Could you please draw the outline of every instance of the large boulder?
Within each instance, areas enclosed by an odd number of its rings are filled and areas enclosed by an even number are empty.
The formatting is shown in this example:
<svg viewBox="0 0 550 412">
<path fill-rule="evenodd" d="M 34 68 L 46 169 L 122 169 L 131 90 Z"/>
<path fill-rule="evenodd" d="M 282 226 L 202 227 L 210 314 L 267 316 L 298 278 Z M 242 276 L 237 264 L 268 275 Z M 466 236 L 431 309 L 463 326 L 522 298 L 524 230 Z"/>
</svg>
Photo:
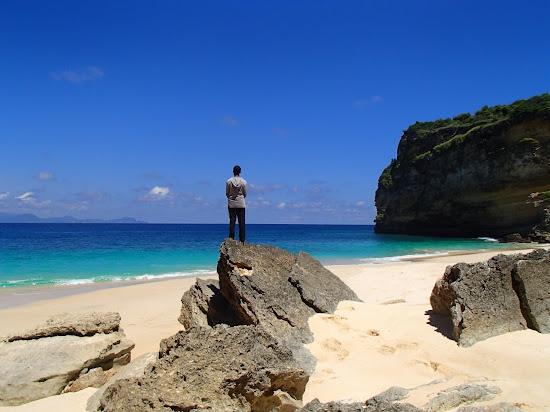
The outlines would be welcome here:
<svg viewBox="0 0 550 412">
<path fill-rule="evenodd" d="M 302 344 L 311 342 L 313 338 L 308 325 L 308 318 L 316 313 L 333 313 L 339 302 L 343 300 L 359 301 L 357 295 L 336 276 L 308 254 L 303 252 L 295 254 L 272 246 L 245 244 L 228 239 L 221 245 L 218 266 L 219 282 L 211 281 L 199 281 L 182 298 L 182 310 L 179 320 L 188 329 L 195 326 L 214 325 L 221 323 L 232 325 L 260 325 L 268 332 L 287 343 L 299 357 L 307 357 Z"/>
<path fill-rule="evenodd" d="M 43 327 L 38 327 L 28 332 L 10 336 L 0 345 L 0 405 L 18 405 L 49 396 L 60 394 L 63 390 L 72 391 L 90 386 L 100 386 L 105 380 L 100 376 L 103 371 L 129 362 L 134 343 L 127 339 L 119 327 L 120 315 L 111 313 L 94 313 L 90 314 L 61 315 L 47 321 Z M 115 323 L 112 319 L 119 319 Z"/>
<path fill-rule="evenodd" d="M 313 339 L 308 323 L 309 317 L 316 313 L 333 312 L 341 300 L 359 300 L 353 291 L 307 253 L 294 254 L 274 247 L 241 243 L 228 239 L 220 246 L 220 257 L 217 268 L 219 280 L 200 280 L 182 296 L 182 307 L 179 320 L 187 329 L 161 342 L 160 359 L 142 377 L 120 381 L 107 388 L 100 402 L 99 411 L 195 410 L 266 411 L 291 412 L 300 407 L 306 384 L 315 367 L 315 358 L 303 345 Z"/>
<path fill-rule="evenodd" d="M 435 283 L 430 299 L 435 314 L 450 315 L 453 323 L 453 338 L 462 346 L 471 346 L 477 341 L 508 332 L 531 328 L 544 332 L 549 331 L 550 319 L 550 253 L 543 248 L 527 254 L 498 255 L 485 262 L 471 264 L 461 263 L 447 267 L 444 276 Z"/>
<path fill-rule="evenodd" d="M 200 410 L 231 411 L 293 411 L 298 407 L 308 380 L 308 374 L 297 366 L 291 351 L 259 326 L 240 326 L 232 327 L 221 325 L 213 328 L 205 327 L 196 327 L 187 332 L 181 332 L 163 341 L 161 345 L 160 358 L 143 377 L 120 381 L 109 387 L 101 400 L 100 410 L 107 412 L 122 411 L 126 412 L 159 411 L 196 411 Z"/>
</svg>

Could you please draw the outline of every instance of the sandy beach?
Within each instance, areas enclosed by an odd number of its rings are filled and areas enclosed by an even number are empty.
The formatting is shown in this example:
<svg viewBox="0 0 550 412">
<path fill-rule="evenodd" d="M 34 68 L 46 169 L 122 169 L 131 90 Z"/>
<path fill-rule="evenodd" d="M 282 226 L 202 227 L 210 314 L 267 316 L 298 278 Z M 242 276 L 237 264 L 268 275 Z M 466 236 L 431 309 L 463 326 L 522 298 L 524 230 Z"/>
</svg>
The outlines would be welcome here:
<svg viewBox="0 0 550 412">
<path fill-rule="evenodd" d="M 486 260 L 499 252 L 492 251 L 418 259 L 408 262 L 374 265 L 327 266 L 357 293 L 364 303 L 342 301 L 333 315 L 317 314 L 309 321 L 315 340 L 308 347 L 318 360 L 316 371 L 311 377 L 304 396 L 304 404 L 315 398 L 325 402 L 332 400 L 363 401 L 392 386 L 401 386 L 410 389 L 417 388 L 406 401 L 418 406 L 423 405 L 429 392 L 473 381 L 501 387 L 502 393 L 489 403 L 508 402 L 520 405 L 524 411 L 550 410 L 550 336 L 527 330 L 494 337 L 463 349 L 449 338 L 450 321 L 430 314 L 429 297 L 434 284 L 443 274 L 446 266 L 460 262 L 471 263 Z M 181 295 L 195 282 L 195 278 L 183 278 L 88 291 L 79 288 L 77 294 L 68 292 L 52 298 L 33 301 L 32 297 L 26 296 L 23 304 L 0 309 L 0 336 L 37 325 L 53 315 L 64 312 L 115 311 L 121 313 L 123 330 L 136 345 L 131 357 L 158 350 L 160 340 L 184 329 L 178 321 Z M 87 389 L 80 392 L 47 398 L 17 407 L 0 407 L 0 411 L 36 411 L 49 410 L 79 412 L 85 411 L 86 401 L 96 390 Z M 506 250 L 501 253 L 530 252 L 531 248 L 519 251 Z M 14 292 L 2 290 L 1 294 Z"/>
</svg>

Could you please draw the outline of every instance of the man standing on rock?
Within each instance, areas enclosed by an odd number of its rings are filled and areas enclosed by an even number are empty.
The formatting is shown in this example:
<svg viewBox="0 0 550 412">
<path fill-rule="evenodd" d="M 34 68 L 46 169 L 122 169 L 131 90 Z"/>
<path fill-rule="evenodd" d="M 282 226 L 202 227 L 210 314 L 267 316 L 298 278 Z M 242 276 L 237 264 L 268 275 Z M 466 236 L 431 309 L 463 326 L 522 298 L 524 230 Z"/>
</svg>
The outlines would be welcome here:
<svg viewBox="0 0 550 412">
<path fill-rule="evenodd" d="M 226 181 L 226 195 L 228 199 L 229 223 L 229 236 L 232 240 L 235 238 L 235 222 L 238 217 L 239 233 L 239 240 L 244 243 L 245 241 L 245 198 L 247 195 L 247 181 L 240 177 L 241 169 L 237 164 L 233 169 L 234 176 Z"/>
</svg>

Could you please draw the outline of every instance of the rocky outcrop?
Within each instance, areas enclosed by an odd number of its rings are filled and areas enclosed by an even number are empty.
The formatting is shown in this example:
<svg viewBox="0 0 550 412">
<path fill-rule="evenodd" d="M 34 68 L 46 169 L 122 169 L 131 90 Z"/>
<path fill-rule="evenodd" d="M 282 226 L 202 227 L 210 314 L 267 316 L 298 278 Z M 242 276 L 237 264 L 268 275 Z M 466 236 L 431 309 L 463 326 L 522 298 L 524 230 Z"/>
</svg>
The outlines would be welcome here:
<svg viewBox="0 0 550 412">
<path fill-rule="evenodd" d="M 297 366 L 291 351 L 260 327 L 252 326 L 240 326 L 232 327 L 221 325 L 213 328 L 196 327 L 187 332 L 182 332 L 167 339 L 161 345 L 160 358 L 142 378 L 119 381 L 107 389 L 101 401 L 100 410 L 108 412 L 115 411 L 133 412 L 174 410 L 185 411 L 205 410 L 222 411 L 247 411 L 296 410 L 308 380 L 308 374 Z"/>
<path fill-rule="evenodd" d="M 101 399 L 107 389 L 118 381 L 127 380 L 134 378 L 140 378 L 144 376 L 147 371 L 151 370 L 152 366 L 158 359 L 158 353 L 148 353 L 138 357 L 128 364 L 119 368 L 116 373 L 108 379 L 104 385 L 100 388 L 88 399 L 86 409 L 89 412 L 94 412 L 99 411 Z"/>
<path fill-rule="evenodd" d="M 99 387 L 106 381 L 104 371 L 128 363 L 134 345 L 119 328 L 120 316 L 116 313 L 88 313 L 86 314 L 63 314 L 48 320 L 45 324 L 30 331 L 10 336 L 0 344 L 0 405 L 18 405 L 42 398 L 70 391 L 80 390 L 90 386 Z"/>
<path fill-rule="evenodd" d="M 433 412 L 446 411 L 459 406 L 480 401 L 487 401 L 493 399 L 496 395 L 501 393 L 503 391 L 498 387 L 494 386 L 490 387 L 486 385 L 466 384 L 447 389 L 440 392 L 426 404 L 422 406 L 422 410 L 428 412 Z"/>
<path fill-rule="evenodd" d="M 544 249 L 540 249 L 528 254 L 498 255 L 487 261 L 473 264 L 460 263 L 446 268 L 444 276 L 435 283 L 430 299 L 434 313 L 450 316 L 453 324 L 453 338 L 462 346 L 472 346 L 475 342 L 500 334 L 530 328 L 545 333 L 550 332 L 550 252 Z"/>
<path fill-rule="evenodd" d="M 105 334 L 119 331 L 121 318 L 119 314 L 115 312 L 107 312 L 103 313 L 91 312 L 86 313 L 65 313 L 57 315 L 47 320 L 43 325 L 39 325 L 32 329 L 11 335 L 5 339 L 9 342 L 19 340 L 31 340 L 45 337 L 75 335 L 73 336 L 92 336 L 99 333 Z"/>
<path fill-rule="evenodd" d="M 514 405 L 502 402 L 494 405 L 473 406 L 472 403 L 489 401 L 502 392 L 499 387 L 480 384 L 469 383 L 445 389 L 430 395 L 430 401 L 418 407 L 402 401 L 408 397 L 410 393 L 416 391 L 398 387 L 393 387 L 363 402 L 346 403 L 338 402 L 321 403 L 317 398 L 298 411 L 300 412 L 443 412 L 459 407 L 457 411 L 464 412 L 468 411 L 503 412 L 521 412 L 519 408 Z"/>
<path fill-rule="evenodd" d="M 518 239 L 548 242 L 550 237 L 550 96 L 545 94 L 526 100 L 520 100 L 508 106 L 485 107 L 474 115 L 464 114 L 451 119 L 441 119 L 434 122 L 416 123 L 404 131 L 397 150 L 397 156 L 380 176 L 375 199 L 377 214 L 375 230 L 379 233 L 394 233 L 426 235 L 468 237 L 485 236 L 500 238 L 513 234 L 512 240 Z"/>
<path fill-rule="evenodd" d="M 219 281 L 198 281 L 182 298 L 182 308 L 179 320 L 187 329 L 197 326 L 214 325 L 222 323 L 230 325 L 261 325 L 263 329 L 287 344 L 292 349 L 303 368 L 312 372 L 314 368 L 314 360 L 303 345 L 312 341 L 313 337 L 308 325 L 308 318 L 316 313 L 332 313 L 341 300 L 359 300 L 355 293 L 338 278 L 307 253 L 301 252 L 296 255 L 278 248 L 263 245 L 243 244 L 228 239 L 221 245 L 218 269 Z"/>
<path fill-rule="evenodd" d="M 100 402 L 99 411 L 196 410 L 267 411 L 293 411 L 300 407 L 306 384 L 315 367 L 315 359 L 303 345 L 313 339 L 308 323 L 309 317 L 316 313 L 334 312 L 340 300 L 359 300 L 353 291 L 311 256 L 305 253 L 294 254 L 271 246 L 245 244 L 228 239 L 221 245 L 218 269 L 219 280 L 200 280 L 182 296 L 182 307 L 179 319 L 187 330 L 162 341 L 159 359 L 143 377 L 119 381 L 107 389 Z"/>
</svg>

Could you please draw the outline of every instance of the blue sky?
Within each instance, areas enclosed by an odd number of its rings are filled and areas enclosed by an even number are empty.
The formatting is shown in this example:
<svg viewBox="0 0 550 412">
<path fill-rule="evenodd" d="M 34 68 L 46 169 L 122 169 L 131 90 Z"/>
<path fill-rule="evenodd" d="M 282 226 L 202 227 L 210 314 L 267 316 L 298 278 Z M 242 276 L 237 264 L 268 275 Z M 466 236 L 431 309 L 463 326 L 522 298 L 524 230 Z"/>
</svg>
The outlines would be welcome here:
<svg viewBox="0 0 550 412">
<path fill-rule="evenodd" d="M 546 1 L 269 1 L 19 1 L 0 2 L 0 212 L 110 219 L 128 216 L 151 222 L 184 223 L 226 223 L 225 183 L 237 163 L 249 185 L 247 223 L 300 223 L 371 224 L 375 216 L 374 195 L 380 173 L 396 155 L 396 149 L 403 130 L 411 124 L 478 110 L 484 105 L 504 104 L 550 91 L 550 3 Z"/>
</svg>

